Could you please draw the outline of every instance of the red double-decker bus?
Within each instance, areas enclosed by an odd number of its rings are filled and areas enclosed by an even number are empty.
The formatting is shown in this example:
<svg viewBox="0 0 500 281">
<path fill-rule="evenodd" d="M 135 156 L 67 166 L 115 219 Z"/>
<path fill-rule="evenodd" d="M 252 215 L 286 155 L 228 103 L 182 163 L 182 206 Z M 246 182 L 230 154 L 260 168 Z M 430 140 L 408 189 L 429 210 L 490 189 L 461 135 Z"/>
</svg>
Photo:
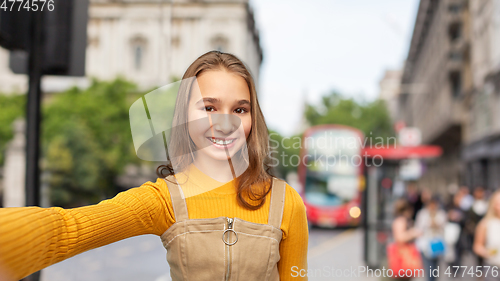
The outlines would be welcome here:
<svg viewBox="0 0 500 281">
<path fill-rule="evenodd" d="M 346 126 L 329 124 L 314 126 L 306 130 L 303 135 L 300 156 L 301 161 L 298 170 L 299 180 L 303 188 L 301 194 L 307 209 L 308 221 L 313 225 L 326 227 L 357 226 L 360 222 L 362 193 L 365 183 L 363 172 L 364 164 L 362 156 L 364 136 L 362 132 L 354 128 Z"/>
</svg>

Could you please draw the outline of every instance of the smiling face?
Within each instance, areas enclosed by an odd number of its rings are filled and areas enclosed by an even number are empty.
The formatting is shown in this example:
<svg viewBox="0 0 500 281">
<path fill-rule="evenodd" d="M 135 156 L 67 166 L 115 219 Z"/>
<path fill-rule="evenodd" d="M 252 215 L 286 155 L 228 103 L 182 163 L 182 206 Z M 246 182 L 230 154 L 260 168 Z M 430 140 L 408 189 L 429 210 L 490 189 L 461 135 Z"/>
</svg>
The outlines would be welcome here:
<svg viewBox="0 0 500 281">
<path fill-rule="evenodd" d="M 250 133 L 252 124 L 250 91 L 245 79 L 237 74 L 228 72 L 224 70 L 210 70 L 200 74 L 194 83 L 189 102 L 188 117 L 188 128 L 190 136 L 197 148 L 196 156 L 197 160 L 212 160 L 227 161 L 228 157 L 233 157 L 246 143 L 246 139 Z M 208 122 L 192 122 L 195 120 L 208 120 Z"/>
</svg>

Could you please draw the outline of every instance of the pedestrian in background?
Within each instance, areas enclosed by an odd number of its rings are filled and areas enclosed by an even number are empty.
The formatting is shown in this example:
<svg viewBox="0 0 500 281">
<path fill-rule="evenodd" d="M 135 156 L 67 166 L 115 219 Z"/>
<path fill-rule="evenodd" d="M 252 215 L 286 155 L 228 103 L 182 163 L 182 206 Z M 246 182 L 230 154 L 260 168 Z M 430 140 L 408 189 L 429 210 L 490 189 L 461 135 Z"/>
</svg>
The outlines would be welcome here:
<svg viewBox="0 0 500 281">
<path fill-rule="evenodd" d="M 466 239 L 467 239 L 464 231 L 465 219 L 465 215 L 464 211 L 460 207 L 460 202 L 462 198 L 462 194 L 457 191 L 452 197 L 448 205 L 447 210 L 448 218 L 449 222 L 457 225 L 459 230 L 458 237 L 457 241 L 452 245 L 451 244 L 452 249 L 448 249 L 450 254 L 448 264 L 450 267 L 455 266 L 460 266 L 462 256 L 467 244 Z"/>
<path fill-rule="evenodd" d="M 395 242 L 402 243 L 414 242 L 415 239 L 421 235 L 422 235 L 422 231 L 414 227 L 414 222 L 412 218 L 414 212 L 412 207 L 409 202 L 405 199 L 401 198 L 396 201 L 394 205 L 394 214 L 395 218 L 392 224 L 392 231 Z"/>
<path fill-rule="evenodd" d="M 411 269 L 413 273 L 415 269 L 422 268 L 422 262 L 420 254 L 415 246 L 414 242 L 416 238 L 423 234 L 422 232 L 414 227 L 413 228 L 414 222 L 412 218 L 414 213 L 413 208 L 409 202 L 403 198 L 399 198 L 394 204 L 394 220 L 392 224 L 392 232 L 394 243 L 388 245 L 387 249 L 388 255 L 389 268 L 393 270 L 394 274 L 398 275 L 400 270 L 404 270 Z M 409 280 L 413 277 L 398 277 L 399 280 Z"/>
<path fill-rule="evenodd" d="M 432 191 L 428 188 L 422 188 L 421 195 L 422 205 L 423 203 L 422 208 L 429 202 L 430 202 L 433 196 L 433 195 Z M 418 214 L 418 211 L 417 212 Z"/>
<path fill-rule="evenodd" d="M 484 258 L 484 265 L 492 267 L 496 266 L 497 274 L 500 270 L 500 190 L 496 190 L 490 198 L 487 212 L 483 219 L 478 224 L 475 232 L 473 248 L 474 253 L 483 258 Z M 487 275 L 486 272 L 487 267 L 483 267 L 484 270 L 483 275 L 484 280 L 499 280 L 499 276 L 492 276 L 491 267 Z"/>
<path fill-rule="evenodd" d="M 412 220 L 415 220 L 416 214 L 423 206 L 422 197 L 421 198 L 421 193 L 418 188 L 417 183 L 413 181 L 409 182 L 408 182 L 406 191 L 405 196 L 407 200 L 407 201 L 411 206 L 413 210 L 412 213 Z"/>
<path fill-rule="evenodd" d="M 459 194 L 460 199 L 459 200 L 459 205 L 461 209 L 465 212 L 466 212 L 471 208 L 474 201 L 474 199 L 472 195 L 471 195 L 468 187 L 466 186 L 461 186 L 458 192 Z"/>
<path fill-rule="evenodd" d="M 416 244 L 420 251 L 421 251 L 426 275 L 429 281 L 432 281 L 436 278 L 429 272 L 437 268 L 440 257 L 444 255 L 445 246 L 444 237 L 444 227 L 448 221 L 446 213 L 440 206 L 440 202 L 438 196 L 431 196 L 424 208 L 419 211 L 416 216 L 415 227 L 424 233 L 416 239 Z"/>
<path fill-rule="evenodd" d="M 465 214 L 465 223 L 464 230 L 466 234 L 470 248 L 468 249 L 472 250 L 475 233 L 475 230 L 479 222 L 485 215 L 487 211 L 488 207 L 488 203 L 486 199 L 484 187 L 479 186 L 474 189 L 473 194 L 474 201 L 469 209 Z M 481 256 L 477 256 L 477 264 L 481 266 L 483 265 L 483 259 Z"/>
</svg>

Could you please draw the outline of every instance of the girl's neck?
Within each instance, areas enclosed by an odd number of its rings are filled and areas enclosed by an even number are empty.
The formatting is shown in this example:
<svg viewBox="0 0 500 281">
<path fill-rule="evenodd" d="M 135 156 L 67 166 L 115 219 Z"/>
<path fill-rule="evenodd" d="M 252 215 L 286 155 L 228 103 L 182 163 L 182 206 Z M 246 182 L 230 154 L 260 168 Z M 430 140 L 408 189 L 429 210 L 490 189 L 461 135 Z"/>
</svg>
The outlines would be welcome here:
<svg viewBox="0 0 500 281">
<path fill-rule="evenodd" d="M 205 174 L 213 179 L 222 183 L 226 183 L 234 179 L 232 171 L 228 161 L 222 161 L 211 159 L 204 159 L 200 157 L 196 157 L 193 163 L 199 170 Z"/>
</svg>

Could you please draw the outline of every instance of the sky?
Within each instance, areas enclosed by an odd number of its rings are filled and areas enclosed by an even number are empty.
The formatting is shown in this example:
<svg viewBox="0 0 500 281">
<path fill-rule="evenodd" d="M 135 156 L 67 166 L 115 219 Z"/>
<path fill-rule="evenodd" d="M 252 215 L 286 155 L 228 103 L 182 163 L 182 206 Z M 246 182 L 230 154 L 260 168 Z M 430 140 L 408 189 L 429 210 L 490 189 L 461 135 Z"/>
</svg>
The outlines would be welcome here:
<svg viewBox="0 0 500 281">
<path fill-rule="evenodd" d="M 259 80 L 259 99 L 268 127 L 286 136 L 291 136 L 295 131 L 302 114 L 304 101 L 315 104 L 319 102 L 322 96 L 334 90 L 348 97 L 353 97 L 361 101 L 372 101 L 378 97 L 379 85 L 380 80 L 387 69 L 401 69 L 407 55 L 419 2 L 418 0 L 287 0 L 250 0 L 250 5 L 253 7 L 264 55 Z"/>
</svg>

